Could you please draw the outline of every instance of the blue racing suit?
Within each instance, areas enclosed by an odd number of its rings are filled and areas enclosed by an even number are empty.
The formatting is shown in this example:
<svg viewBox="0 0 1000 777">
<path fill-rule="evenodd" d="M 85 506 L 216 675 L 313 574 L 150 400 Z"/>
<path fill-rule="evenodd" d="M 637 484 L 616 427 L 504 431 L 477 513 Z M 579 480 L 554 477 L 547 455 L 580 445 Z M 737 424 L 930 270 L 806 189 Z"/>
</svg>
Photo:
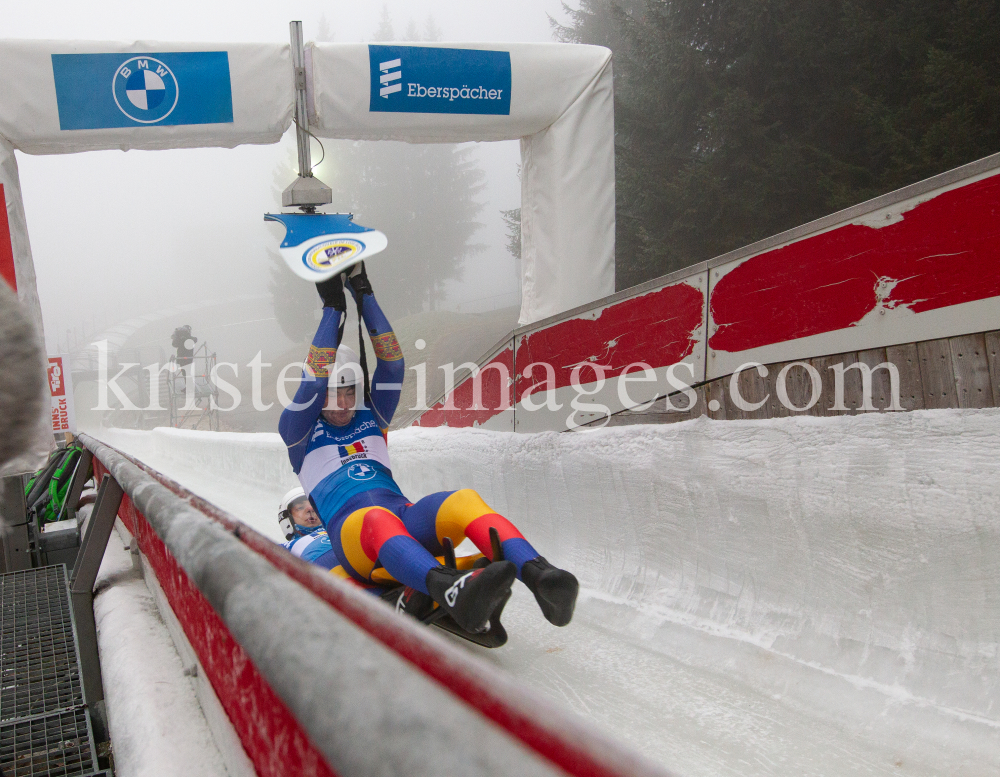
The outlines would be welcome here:
<svg viewBox="0 0 1000 777">
<path fill-rule="evenodd" d="M 284 543 L 284 547 L 297 557 L 311 563 L 315 563 L 328 569 L 336 565 L 335 556 L 332 552 L 331 544 L 325 528 L 320 527 L 308 533 L 303 533 Z"/>
<path fill-rule="evenodd" d="M 287 446 L 292 467 L 312 501 L 328 533 L 331 550 L 339 564 L 320 557 L 315 562 L 331 568 L 331 572 L 364 585 L 401 583 L 426 593 L 426 574 L 441 563 L 435 556 L 443 553 L 443 538 L 448 537 L 455 547 L 468 536 L 487 558 L 492 558 L 489 529 L 497 529 L 505 558 L 515 563 L 519 575 L 522 564 L 539 555 L 508 520 L 494 512 L 472 489 L 434 493 L 412 504 L 393 480 L 387 445 L 387 430 L 399 400 L 405 368 L 401 350 L 389 324 L 372 294 L 365 294 L 362 301 L 362 318 L 377 357 L 369 401 L 364 403 L 358 390 L 358 405 L 350 422 L 338 427 L 324 420 L 322 411 L 327 399 L 328 370 L 335 362 L 339 340 L 340 312 L 326 306 L 318 327 L 294 401 L 280 416 L 279 431 Z"/>
</svg>

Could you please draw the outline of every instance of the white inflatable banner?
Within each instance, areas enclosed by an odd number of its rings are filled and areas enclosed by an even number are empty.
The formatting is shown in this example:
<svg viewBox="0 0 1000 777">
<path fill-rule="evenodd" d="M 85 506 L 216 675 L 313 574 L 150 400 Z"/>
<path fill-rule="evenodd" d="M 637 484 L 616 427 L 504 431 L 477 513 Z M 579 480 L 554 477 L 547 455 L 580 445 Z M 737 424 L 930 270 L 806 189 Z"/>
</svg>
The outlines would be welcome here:
<svg viewBox="0 0 1000 777">
<path fill-rule="evenodd" d="M 36 280 L 19 181 L 18 169 L 13 147 L 0 136 L 0 185 L 6 210 L 6 225 L 0 222 L 0 241 L 9 241 L 9 247 L 13 261 L 14 279 L 13 287 L 17 292 L 19 300 L 25 306 L 41 340 L 43 331 L 41 311 L 36 285 Z"/>
<path fill-rule="evenodd" d="M 350 44 L 314 44 L 307 52 L 312 130 L 321 137 L 419 142 L 454 142 L 520 139 L 522 158 L 522 324 L 531 323 L 614 293 L 614 137 L 611 51 L 601 47 L 558 44 L 438 44 L 414 45 Z"/>
<path fill-rule="evenodd" d="M 522 160 L 522 324 L 532 323 L 614 293 L 614 137 L 611 51 L 600 47 L 559 44 L 434 44 L 430 45 L 322 44 L 307 48 L 306 78 L 313 132 L 322 137 L 440 143 L 520 139 Z M 0 139 L 26 153 L 49 154 L 105 149 L 161 149 L 277 142 L 292 121 L 294 81 L 288 46 L 269 44 L 118 43 L 41 41 L 0 41 L 0 68 L 6 87 L 0 94 Z"/>
<path fill-rule="evenodd" d="M 0 283 L 8 282 L 16 291 L 18 299 L 34 326 L 38 341 L 39 352 L 44 353 L 44 337 L 41 311 L 27 229 L 14 148 L 0 136 L 0 190 L 5 208 L 4 218 L 0 218 L 0 261 L 4 277 Z M 18 473 L 33 471 L 43 464 L 48 453 L 53 448 L 53 439 L 48 430 L 48 416 L 43 414 L 38 417 L 32 444 L 22 455 L 6 463 L 0 470 L 0 477 Z"/>
<path fill-rule="evenodd" d="M 39 155 L 105 149 L 156 149 L 215 146 L 230 147 L 246 143 L 276 143 L 292 122 L 293 80 L 288 45 L 143 42 L 4 41 L 0 43 L 0 72 L 4 73 L 4 88 L 0 95 L 0 134 L 19 150 Z"/>
</svg>

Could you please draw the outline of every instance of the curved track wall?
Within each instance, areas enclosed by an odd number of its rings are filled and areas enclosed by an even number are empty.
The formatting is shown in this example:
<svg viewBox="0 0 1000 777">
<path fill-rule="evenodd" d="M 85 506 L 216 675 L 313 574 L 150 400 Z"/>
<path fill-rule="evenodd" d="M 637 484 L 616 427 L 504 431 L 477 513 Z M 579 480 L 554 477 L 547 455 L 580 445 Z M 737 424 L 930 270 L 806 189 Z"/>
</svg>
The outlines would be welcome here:
<svg viewBox="0 0 1000 777">
<path fill-rule="evenodd" d="M 555 558 L 580 574 L 582 584 L 607 602 L 607 625 L 655 649 L 671 625 L 682 624 L 761 647 L 824 673 L 959 717 L 969 716 L 1000 730 L 1000 596 L 996 584 L 1000 571 L 1000 409 L 976 411 L 929 411 L 836 418 L 797 418 L 719 423 L 704 419 L 666 426 L 643 426 L 570 434 L 513 435 L 467 430 L 408 430 L 391 437 L 394 474 L 410 498 L 438 490 L 473 486 Z M 746 681 L 794 694 L 780 675 L 768 679 L 766 666 Z M 734 662 L 728 667 L 736 676 L 751 670 Z"/>
<path fill-rule="evenodd" d="M 502 774 L 619 776 L 665 774 L 623 748 L 427 630 L 394 613 L 379 600 L 299 560 L 236 519 L 148 467 L 85 435 L 83 441 L 94 454 L 95 477 L 114 477 L 127 493 L 118 514 L 136 539 L 254 767 L 260 775 Z M 216 471 L 227 466 L 254 478 L 242 465 L 248 458 L 231 439 L 228 446 L 234 457 L 214 449 Z M 211 450 L 215 433 L 169 436 L 182 444 L 201 439 Z"/>
<path fill-rule="evenodd" d="M 678 424 L 525 435 L 454 429 L 409 429 L 389 434 L 394 476 L 411 500 L 439 490 L 475 487 L 497 511 L 509 516 L 549 558 L 576 571 L 590 598 L 600 600 L 607 628 L 656 651 L 675 637 L 677 625 L 724 638 L 724 670 L 767 692 L 802 693 L 815 705 L 827 702 L 814 696 L 825 675 L 958 719 L 972 719 L 992 730 L 1000 729 L 1000 596 L 995 585 L 1000 568 L 1000 409 L 921 411 L 834 418 L 809 417 L 718 423 L 705 418 Z M 250 482 L 261 472 L 288 469 L 278 435 L 230 435 L 162 430 L 144 433 L 109 430 L 105 436 L 127 449 L 168 462 L 191 456 L 224 482 Z M 799 689 L 788 688 L 787 669 L 732 663 L 737 643 L 755 646 L 798 665 L 804 672 Z M 715 659 L 692 654 L 694 663 Z"/>
</svg>

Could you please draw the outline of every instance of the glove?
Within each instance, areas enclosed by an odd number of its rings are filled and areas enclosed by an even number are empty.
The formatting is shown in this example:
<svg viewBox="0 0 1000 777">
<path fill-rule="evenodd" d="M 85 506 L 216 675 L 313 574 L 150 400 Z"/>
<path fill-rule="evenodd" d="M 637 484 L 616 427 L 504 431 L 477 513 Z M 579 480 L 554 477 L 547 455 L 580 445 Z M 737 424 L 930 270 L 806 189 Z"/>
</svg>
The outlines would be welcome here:
<svg viewBox="0 0 1000 777">
<path fill-rule="evenodd" d="M 367 275 L 363 260 L 355 266 L 348 278 L 348 282 L 356 297 L 366 295 L 364 294 L 373 295 L 373 290 Z"/>
<path fill-rule="evenodd" d="M 323 302 L 324 307 L 330 307 L 341 312 L 346 312 L 346 301 L 343 286 L 343 274 L 339 273 L 332 277 L 316 284 L 320 296 Z"/>
</svg>

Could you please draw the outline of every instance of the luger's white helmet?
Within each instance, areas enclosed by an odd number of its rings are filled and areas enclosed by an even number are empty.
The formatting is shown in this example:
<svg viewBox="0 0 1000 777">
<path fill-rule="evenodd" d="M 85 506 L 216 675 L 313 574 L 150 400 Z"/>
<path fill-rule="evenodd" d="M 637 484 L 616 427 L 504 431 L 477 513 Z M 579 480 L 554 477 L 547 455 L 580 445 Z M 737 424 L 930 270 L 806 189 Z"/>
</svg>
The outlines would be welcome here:
<svg viewBox="0 0 1000 777">
<path fill-rule="evenodd" d="M 328 385 L 331 388 L 338 388 L 361 385 L 363 381 L 363 374 L 357 352 L 349 346 L 341 344 L 337 351 L 335 364 L 330 373 Z"/>
<path fill-rule="evenodd" d="M 306 495 L 303 488 L 300 486 L 292 489 L 286 493 L 281 502 L 279 512 L 284 512 L 288 510 L 292 502 L 299 498 L 307 496 Z"/>
<path fill-rule="evenodd" d="M 283 498 L 280 505 L 278 517 L 278 521 L 287 541 L 289 541 L 295 537 L 297 533 L 296 526 L 289 511 L 290 505 L 297 500 L 306 496 L 304 489 L 300 487 L 296 487 L 287 492 Z"/>
</svg>

